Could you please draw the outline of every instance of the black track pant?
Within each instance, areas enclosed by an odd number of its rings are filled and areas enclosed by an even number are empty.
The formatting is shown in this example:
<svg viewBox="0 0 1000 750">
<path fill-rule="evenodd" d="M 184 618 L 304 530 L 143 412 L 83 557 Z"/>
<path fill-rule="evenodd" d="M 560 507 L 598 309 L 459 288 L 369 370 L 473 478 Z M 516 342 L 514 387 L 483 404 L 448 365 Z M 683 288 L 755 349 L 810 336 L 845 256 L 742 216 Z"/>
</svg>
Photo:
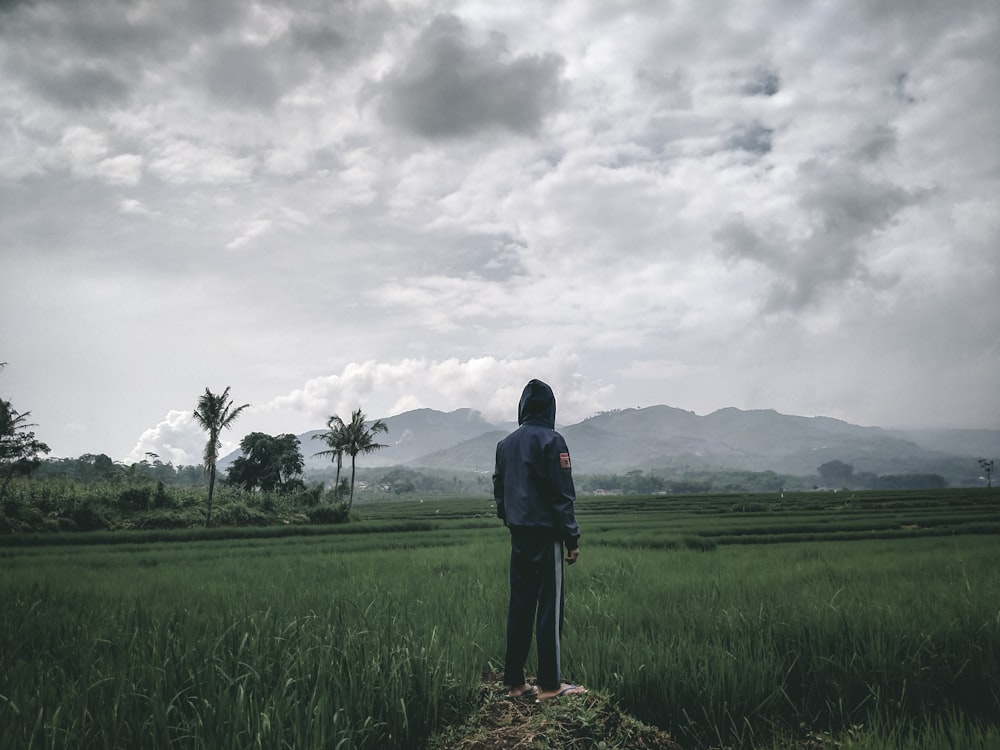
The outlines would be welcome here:
<svg viewBox="0 0 1000 750">
<path fill-rule="evenodd" d="M 563 543 L 553 539 L 550 531 L 511 527 L 510 594 L 507 621 L 507 641 L 505 661 L 505 684 L 517 687 L 525 682 L 524 669 L 531 645 L 533 630 L 537 630 L 537 682 L 542 690 L 555 690 L 561 685 L 560 660 L 560 640 L 563 623 Z"/>
</svg>

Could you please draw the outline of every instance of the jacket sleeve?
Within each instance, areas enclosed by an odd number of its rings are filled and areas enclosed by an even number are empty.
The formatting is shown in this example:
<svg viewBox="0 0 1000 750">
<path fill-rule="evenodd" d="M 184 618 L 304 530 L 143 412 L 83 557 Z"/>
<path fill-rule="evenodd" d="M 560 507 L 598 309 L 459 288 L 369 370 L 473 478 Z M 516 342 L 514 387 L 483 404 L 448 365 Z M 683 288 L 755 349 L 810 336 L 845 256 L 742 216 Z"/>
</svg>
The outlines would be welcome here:
<svg viewBox="0 0 1000 750">
<path fill-rule="evenodd" d="M 494 473 L 492 477 L 493 481 L 493 492 L 497 511 L 497 517 L 506 521 L 506 517 L 504 495 L 504 483 L 501 446 L 498 442 L 496 453 Z"/>
<path fill-rule="evenodd" d="M 575 516 L 575 488 L 572 476 L 571 460 L 568 448 L 563 437 L 556 432 L 555 439 L 548 444 L 552 455 L 546 457 L 550 474 L 549 478 L 551 490 L 550 495 L 552 507 L 556 518 L 561 539 L 565 542 L 569 551 L 579 546 L 580 531 Z"/>
</svg>

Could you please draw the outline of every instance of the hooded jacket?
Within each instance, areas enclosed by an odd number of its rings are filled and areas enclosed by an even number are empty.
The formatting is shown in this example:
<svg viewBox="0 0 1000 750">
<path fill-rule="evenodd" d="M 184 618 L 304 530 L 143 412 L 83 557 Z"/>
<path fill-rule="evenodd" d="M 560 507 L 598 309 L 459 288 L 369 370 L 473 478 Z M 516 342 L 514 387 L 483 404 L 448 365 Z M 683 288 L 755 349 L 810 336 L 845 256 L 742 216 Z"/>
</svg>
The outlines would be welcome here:
<svg viewBox="0 0 1000 750">
<path fill-rule="evenodd" d="M 551 387 L 538 380 L 531 380 L 523 389 L 518 410 L 518 428 L 498 443 L 493 481 L 497 514 L 507 526 L 551 530 L 555 539 L 565 542 L 570 550 L 577 548 L 580 534 L 574 511 L 575 494 L 569 451 L 564 439 L 555 429 L 556 402 Z"/>
</svg>

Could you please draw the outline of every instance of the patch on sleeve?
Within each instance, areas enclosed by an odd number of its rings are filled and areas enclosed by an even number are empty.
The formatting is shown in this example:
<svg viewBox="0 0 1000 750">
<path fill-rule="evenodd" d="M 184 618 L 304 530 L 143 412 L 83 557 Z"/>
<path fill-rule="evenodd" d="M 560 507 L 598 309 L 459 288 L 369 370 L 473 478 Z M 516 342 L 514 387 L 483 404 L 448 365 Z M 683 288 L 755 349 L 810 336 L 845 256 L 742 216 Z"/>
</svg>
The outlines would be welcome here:
<svg viewBox="0 0 1000 750">
<path fill-rule="evenodd" d="M 560 463 L 560 467 L 564 469 L 571 469 L 571 462 L 569 453 L 564 452 L 559 454 Z"/>
</svg>

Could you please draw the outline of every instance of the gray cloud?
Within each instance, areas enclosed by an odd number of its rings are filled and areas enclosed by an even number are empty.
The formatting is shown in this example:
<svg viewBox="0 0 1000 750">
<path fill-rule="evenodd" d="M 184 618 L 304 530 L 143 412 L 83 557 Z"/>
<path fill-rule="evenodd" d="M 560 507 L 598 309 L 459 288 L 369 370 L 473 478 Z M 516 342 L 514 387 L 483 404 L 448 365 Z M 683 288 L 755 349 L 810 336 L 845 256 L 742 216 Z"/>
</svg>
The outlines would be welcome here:
<svg viewBox="0 0 1000 750">
<path fill-rule="evenodd" d="M 746 151 L 761 156 L 771 153 L 773 130 L 765 127 L 757 121 L 741 128 L 728 139 L 727 144 L 730 149 Z"/>
<path fill-rule="evenodd" d="M 466 136 L 496 128 L 527 134 L 537 131 L 545 117 L 558 105 L 563 87 L 562 77 L 564 60 L 556 54 L 509 56 L 504 36 L 493 33 L 487 43 L 476 45 L 467 27 L 456 16 L 437 16 L 420 36 L 401 65 L 381 80 L 379 86 L 383 92 L 380 110 L 384 120 L 428 138 L 450 138 Z"/>
<path fill-rule="evenodd" d="M 667 71 L 663 71 L 652 68 L 640 67 L 636 73 L 636 79 L 644 91 L 649 93 L 661 99 L 665 105 L 673 109 L 679 109 L 686 110 L 691 108 L 692 104 L 691 82 L 689 74 L 682 68 L 677 68 Z"/>
<path fill-rule="evenodd" d="M 296 26 L 290 32 L 291 40 L 295 46 L 301 46 L 320 54 L 343 49 L 347 44 L 347 40 L 341 32 L 329 26 Z"/>
<path fill-rule="evenodd" d="M 229 104 L 266 110 L 270 110 L 280 98 L 286 86 L 273 69 L 273 64 L 266 48 L 235 45 L 218 49 L 206 65 L 204 72 L 205 83 L 210 93 L 218 99 Z"/>
<path fill-rule="evenodd" d="M 294 55 L 306 54 L 312 58 L 312 62 L 336 69 L 338 73 L 343 72 L 343 68 L 376 51 L 397 20 L 394 8 L 379 0 L 370 0 L 360 5 L 341 3 L 318 2 L 304 3 L 304 8 L 290 16 L 288 31 L 281 43 L 282 48 Z"/>
<path fill-rule="evenodd" d="M 5 62 L 5 73 L 21 84 L 27 96 L 42 96 L 57 105 L 78 109 L 122 105 L 143 82 L 147 72 L 154 71 L 158 79 L 169 80 L 168 68 L 184 60 L 198 43 L 239 21 L 246 11 L 246 4 L 232 0 L 204 3 L 197 0 L 170 0 L 148 5 L 108 0 L 80 3 L 38 2 L 8 5 L 4 42 L 10 46 Z M 45 23 L 37 22 L 40 14 Z"/>
<path fill-rule="evenodd" d="M 819 229 L 824 233 L 846 241 L 866 236 L 888 224 L 899 211 L 915 202 L 921 196 L 888 182 L 869 178 L 850 163 L 828 164 L 818 160 L 810 160 L 800 167 L 802 190 L 800 205 L 805 211 L 818 218 Z"/>
<path fill-rule="evenodd" d="M 174 0 L 173 4 L 168 2 L 163 6 L 174 20 L 182 21 L 183 28 L 194 30 L 198 33 L 206 35 L 213 35 L 236 26 L 252 12 L 254 6 L 244 0 L 213 0 L 209 3 L 202 0 Z M 279 9 L 283 4 L 279 1 L 275 4 Z M 264 9 L 269 4 L 264 4 Z"/>
<path fill-rule="evenodd" d="M 130 88 L 127 82 L 110 71 L 92 67 L 75 66 L 67 70 L 54 70 L 46 68 L 36 68 L 28 72 L 26 77 L 30 85 L 55 103 L 74 108 L 82 108 L 121 103 L 128 98 Z"/>
<path fill-rule="evenodd" d="M 779 92 L 781 88 L 781 82 L 779 74 L 777 72 L 766 70 L 759 70 L 756 75 L 752 80 L 745 84 L 742 90 L 745 95 L 752 96 L 761 96 L 768 97 L 773 96 Z"/>
<path fill-rule="evenodd" d="M 801 193 L 798 202 L 810 229 L 804 237 L 796 237 L 782 227 L 755 228 L 745 217 L 734 217 L 725 222 L 714 236 L 727 258 L 748 260 L 766 266 L 775 276 L 764 302 L 764 311 L 771 312 L 802 310 L 821 301 L 832 290 L 855 282 L 876 290 L 890 287 L 896 280 L 893 276 L 874 272 L 868 259 L 867 246 L 877 232 L 889 225 L 902 210 L 919 202 L 924 194 L 905 190 L 895 185 L 867 178 L 858 171 L 846 165 L 829 165 L 812 160 L 801 167 L 799 186 Z"/>
<path fill-rule="evenodd" d="M 0 0 L 0 13 L 11 12 L 21 6 L 25 6 L 33 3 L 34 0 Z"/>
<path fill-rule="evenodd" d="M 58 67 L 68 60 L 90 65 L 118 65 L 118 73 L 136 74 L 138 61 L 156 59 L 168 53 L 167 44 L 171 39 L 183 44 L 190 44 L 192 37 L 206 32 L 204 24 L 193 24 L 182 6 L 168 1 L 143 10 L 128 3 L 103 0 L 81 3 L 46 2 L 37 0 L 25 4 L 28 13 L 12 13 L 7 22 L 14 34 L 8 38 L 22 55 L 36 63 Z M 225 7 L 225 1 L 196 4 L 220 8 Z M 39 7 L 46 22 L 40 23 L 32 11 Z"/>
<path fill-rule="evenodd" d="M 898 133 L 895 127 L 884 125 L 875 125 L 875 126 L 863 129 L 856 134 L 857 145 L 855 149 L 856 156 L 865 161 L 876 161 L 895 152 L 898 139 Z"/>
</svg>

